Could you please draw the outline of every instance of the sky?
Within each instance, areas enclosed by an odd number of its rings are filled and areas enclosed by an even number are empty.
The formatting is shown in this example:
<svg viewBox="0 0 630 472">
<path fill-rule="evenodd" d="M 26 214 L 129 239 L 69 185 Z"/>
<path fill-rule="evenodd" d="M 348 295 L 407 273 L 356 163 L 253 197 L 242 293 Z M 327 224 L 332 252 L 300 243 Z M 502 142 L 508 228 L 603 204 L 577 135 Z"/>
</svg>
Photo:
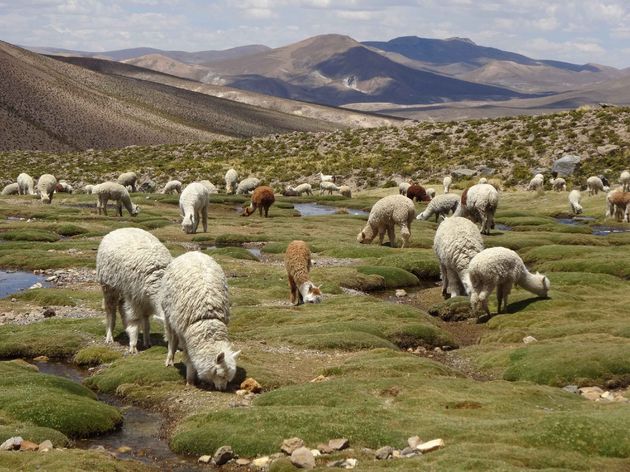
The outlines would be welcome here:
<svg viewBox="0 0 630 472">
<path fill-rule="evenodd" d="M 429 38 L 468 37 L 478 44 L 520 53 L 539 59 L 552 59 L 578 63 L 590 62 L 619 67 L 630 67 L 630 1 L 626 0 L 293 0 L 244 0 L 238 1 L 166 0 L 0 0 L 0 39 L 14 44 L 52 47 L 97 52 L 143 46 L 161 49 L 193 51 L 222 49 L 249 44 L 263 44 L 276 48 L 319 34 L 335 33 L 348 35 L 359 41 L 383 40 L 412 35 Z"/>
</svg>

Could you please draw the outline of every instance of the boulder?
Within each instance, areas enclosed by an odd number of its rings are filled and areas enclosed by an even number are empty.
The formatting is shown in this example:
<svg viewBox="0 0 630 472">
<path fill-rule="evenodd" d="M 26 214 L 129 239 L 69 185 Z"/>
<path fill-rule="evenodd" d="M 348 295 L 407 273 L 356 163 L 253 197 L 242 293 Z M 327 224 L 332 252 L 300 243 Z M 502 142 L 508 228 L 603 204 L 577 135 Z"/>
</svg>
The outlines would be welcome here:
<svg viewBox="0 0 630 472">
<path fill-rule="evenodd" d="M 618 150 L 619 146 L 617 145 L 610 144 L 606 145 L 597 147 L 597 153 L 600 155 L 605 156 L 614 152 Z"/>
<path fill-rule="evenodd" d="M 309 448 L 303 447 L 299 447 L 292 452 L 290 457 L 291 463 L 295 466 L 299 468 L 308 469 L 315 469 L 315 459 L 312 453 Z"/>
<path fill-rule="evenodd" d="M 349 440 L 346 438 L 340 438 L 336 439 L 333 439 L 329 441 L 328 446 L 334 451 L 342 450 L 348 448 L 349 446 Z"/>
<path fill-rule="evenodd" d="M 39 444 L 38 449 L 39 452 L 48 452 L 52 450 L 53 450 L 53 445 L 51 441 L 50 440 L 46 440 Z"/>
<path fill-rule="evenodd" d="M 496 171 L 495 169 L 484 165 L 483 165 L 476 167 L 476 172 L 477 170 L 478 175 L 485 176 L 487 177 L 493 175 Z"/>
<path fill-rule="evenodd" d="M 215 465 L 219 466 L 225 464 L 234 458 L 234 452 L 230 446 L 222 446 L 216 450 L 213 456 L 212 460 Z"/>
<path fill-rule="evenodd" d="M 376 451 L 375 456 L 377 460 L 384 460 L 389 459 L 392 455 L 394 451 L 394 449 L 390 446 L 385 446 L 380 448 Z"/>
<path fill-rule="evenodd" d="M 12 437 L 3 442 L 0 446 L 0 451 L 4 451 L 17 450 L 19 449 L 23 441 L 22 437 L 16 436 L 18 437 Z"/>
<path fill-rule="evenodd" d="M 409 447 L 414 448 L 414 450 L 417 446 L 418 445 L 422 443 L 422 441 L 419 436 L 414 436 L 409 438 L 408 438 L 407 442 Z"/>
<path fill-rule="evenodd" d="M 287 439 L 283 440 L 281 447 L 281 451 L 290 456 L 296 449 L 306 446 L 303 440 L 296 437 Z"/>
<path fill-rule="evenodd" d="M 477 175 L 477 171 L 475 170 L 464 168 L 460 168 L 452 171 L 451 174 L 454 178 L 468 178 Z"/>
<path fill-rule="evenodd" d="M 565 154 L 560 158 L 554 161 L 552 168 L 552 172 L 556 172 L 558 177 L 567 177 L 573 175 L 579 167 L 581 161 L 581 157 L 576 155 Z"/>
<path fill-rule="evenodd" d="M 420 444 L 416 446 L 416 450 L 417 450 L 423 453 L 423 454 L 429 452 L 436 450 L 442 447 L 444 447 L 445 443 L 442 439 L 437 439 L 430 441 Z"/>
</svg>

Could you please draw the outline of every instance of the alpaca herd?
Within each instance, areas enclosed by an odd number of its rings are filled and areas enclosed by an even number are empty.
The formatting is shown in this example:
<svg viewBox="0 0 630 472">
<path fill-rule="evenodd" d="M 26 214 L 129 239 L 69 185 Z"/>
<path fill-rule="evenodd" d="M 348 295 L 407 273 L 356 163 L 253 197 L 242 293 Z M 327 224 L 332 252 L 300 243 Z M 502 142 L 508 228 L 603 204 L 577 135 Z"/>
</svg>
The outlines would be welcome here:
<svg viewBox="0 0 630 472">
<path fill-rule="evenodd" d="M 106 317 L 106 343 L 112 343 L 117 311 L 119 312 L 129 339 L 129 353 L 137 353 L 140 330 L 144 348 L 150 345 L 150 317 L 154 316 L 163 323 L 168 346 L 165 366 L 173 366 L 176 350 L 182 350 L 187 385 L 202 381 L 224 391 L 236 375 L 236 363 L 241 351 L 235 351 L 228 337 L 230 306 L 227 278 L 222 268 L 212 257 L 197 251 L 187 252 L 173 259 L 167 248 L 151 233 L 137 228 L 123 228 L 112 231 L 101 240 L 96 257 L 96 276 L 102 290 Z M 434 235 L 433 248 L 439 263 L 443 297 L 468 296 L 474 313 L 489 315 L 488 297 L 496 290 L 498 313 L 505 312 L 510 291 L 516 285 L 540 297 L 548 297 L 551 282 L 545 275 L 529 272 L 520 256 L 513 250 L 503 247 L 485 248 L 483 235 L 491 234 L 500 198 L 500 183 L 483 178 L 460 193 L 450 193 L 454 178 L 447 176 L 442 181 L 444 193 L 439 195 L 412 180 L 399 183 L 397 193 L 384 196 L 372 206 L 366 223 L 357 236 L 357 243 L 370 244 L 377 236 L 381 245 L 387 233 L 390 247 L 397 247 L 396 226 L 400 228 L 401 250 L 410 247 L 412 222 L 434 218 L 438 225 Z M 178 180 L 170 180 L 162 187 L 161 194 L 178 194 L 182 232 L 195 235 L 201 223 L 204 232 L 208 231 L 209 196 L 220 191 L 210 181 L 204 180 L 183 184 Z M 310 272 L 313 265 L 310 248 L 305 241 L 295 240 L 288 244 L 284 257 L 291 304 L 320 303 L 323 299 L 322 290 L 311 281 Z M 119 217 L 125 208 L 132 217 L 141 211 L 131 200 L 131 194 L 138 189 L 138 178 L 135 172 L 125 172 L 114 181 L 82 186 L 83 191 L 96 197 L 98 214 L 107 215 L 107 203 L 114 200 Z M 268 217 L 270 208 L 275 202 L 274 189 L 253 176 L 240 180 L 237 171 L 230 168 L 225 175 L 225 194 L 251 195 L 251 203 L 243 208 L 242 216 L 252 215 L 257 209 L 260 216 Z M 624 170 L 620 177 L 621 186 L 610 191 L 607 181 L 600 176 L 588 177 L 585 186 L 590 196 L 606 191 L 606 216 L 630 221 L 630 172 Z M 16 183 L 6 186 L 2 194 L 38 195 L 43 203 L 50 204 L 55 192 L 73 192 L 72 185 L 49 174 L 42 174 L 37 181 L 25 173 L 20 173 Z M 352 198 L 352 188 L 347 185 L 336 186 L 337 177 L 319 172 L 320 193 L 336 191 L 347 198 Z M 313 195 L 312 184 L 302 183 L 295 186 L 287 186 L 282 195 L 289 196 Z M 574 187 L 568 195 L 571 212 L 576 215 L 583 212 L 581 191 Z M 525 188 L 529 191 L 544 192 L 546 178 L 538 173 Z M 567 191 L 567 180 L 554 176 L 547 184 L 556 192 Z M 414 202 L 427 202 L 426 208 L 417 215 Z"/>
</svg>

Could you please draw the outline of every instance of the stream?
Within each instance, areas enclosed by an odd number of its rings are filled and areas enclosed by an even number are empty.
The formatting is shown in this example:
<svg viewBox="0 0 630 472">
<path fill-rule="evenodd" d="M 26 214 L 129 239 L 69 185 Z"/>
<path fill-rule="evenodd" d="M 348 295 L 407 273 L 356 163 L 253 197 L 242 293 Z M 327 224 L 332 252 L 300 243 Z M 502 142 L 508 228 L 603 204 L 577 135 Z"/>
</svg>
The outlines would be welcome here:
<svg viewBox="0 0 630 472">
<path fill-rule="evenodd" d="M 37 275 L 30 272 L 23 272 L 17 271 L 13 272 L 0 270 L 0 298 L 4 298 L 19 292 L 32 286 L 37 283 L 41 283 L 43 287 L 48 286 L 45 276 Z"/>
<path fill-rule="evenodd" d="M 294 203 L 294 209 L 297 210 L 302 217 L 313 216 L 317 216 L 332 215 L 336 214 L 341 208 L 319 204 L 320 203 Z M 363 210 L 348 208 L 344 208 L 351 216 L 368 216 L 369 212 Z"/>
<path fill-rule="evenodd" d="M 593 225 L 591 228 L 592 234 L 598 236 L 606 236 L 612 234 L 616 234 L 630 232 L 630 227 L 624 226 Z M 559 224 L 568 225 L 576 225 L 587 224 L 588 222 L 595 221 L 594 217 L 583 216 L 583 217 L 578 216 L 574 217 L 556 217 L 555 219 Z"/>
<path fill-rule="evenodd" d="M 99 394 L 97 399 L 120 409 L 124 418 L 123 426 L 118 430 L 101 436 L 75 441 L 75 447 L 83 449 L 89 449 L 101 446 L 121 459 L 140 461 L 147 464 L 157 466 L 162 470 L 181 472 L 192 470 L 206 470 L 207 466 L 203 467 L 192 457 L 177 455 L 170 450 L 167 440 L 160 436 L 164 425 L 164 418 L 159 413 L 151 412 L 133 405 L 126 405 L 113 395 Z M 88 372 L 66 363 L 54 362 L 31 362 L 39 368 L 41 373 L 62 377 L 81 384 Z M 130 448 L 130 452 L 119 452 L 120 447 Z"/>
</svg>

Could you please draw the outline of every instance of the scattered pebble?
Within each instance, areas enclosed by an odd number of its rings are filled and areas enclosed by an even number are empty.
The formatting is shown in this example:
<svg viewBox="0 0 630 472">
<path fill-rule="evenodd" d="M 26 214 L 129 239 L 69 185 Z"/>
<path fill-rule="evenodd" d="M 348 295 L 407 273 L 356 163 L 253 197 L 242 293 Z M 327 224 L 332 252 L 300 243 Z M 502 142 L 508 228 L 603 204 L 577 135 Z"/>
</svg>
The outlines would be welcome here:
<svg viewBox="0 0 630 472">
<path fill-rule="evenodd" d="M 47 307 L 43 312 L 44 319 L 45 318 L 50 318 L 56 316 L 56 314 L 55 310 L 49 307 Z"/>
<path fill-rule="evenodd" d="M 258 393 L 262 392 L 262 386 L 254 379 L 250 377 L 243 381 L 240 386 L 241 389 L 246 390 L 253 393 Z"/>
<path fill-rule="evenodd" d="M 408 457 L 412 457 L 418 454 L 420 454 L 419 450 L 418 452 L 414 447 L 407 446 L 409 447 L 405 447 L 400 453 L 401 457 L 407 458 Z"/>
<path fill-rule="evenodd" d="M 290 456 L 296 449 L 306 446 L 303 440 L 297 437 L 287 439 L 283 440 L 281 447 L 281 451 Z"/>
<path fill-rule="evenodd" d="M 388 459 L 393 456 L 394 449 L 390 446 L 386 446 L 379 448 L 376 452 L 375 456 L 377 460 L 384 460 Z"/>
<path fill-rule="evenodd" d="M 240 459 L 236 459 L 235 464 L 241 466 L 245 466 L 249 465 L 252 461 L 246 458 L 238 458 Z"/>
<path fill-rule="evenodd" d="M 329 447 L 334 451 L 342 450 L 348 448 L 349 446 L 349 440 L 346 438 L 340 438 L 336 439 L 331 439 L 328 444 Z"/>
<path fill-rule="evenodd" d="M 309 448 L 303 447 L 299 447 L 293 451 L 290 458 L 292 464 L 299 468 L 308 469 L 315 469 L 315 459 L 312 453 Z"/>
<path fill-rule="evenodd" d="M 563 386 L 563 390 L 569 393 L 576 394 L 580 394 L 579 389 L 577 385 L 568 385 L 564 387 Z"/>
<path fill-rule="evenodd" d="M 529 336 L 524 337 L 522 341 L 524 342 L 522 343 L 528 344 L 532 343 L 537 342 L 537 339 L 535 337 L 531 336 L 527 335 Z"/>
<path fill-rule="evenodd" d="M 132 448 L 128 446 L 121 446 L 117 448 L 117 452 L 124 454 L 130 453 L 132 450 Z"/>
<path fill-rule="evenodd" d="M 29 287 L 29 290 L 38 289 L 43 287 L 43 285 L 39 282 L 36 283 Z"/>
<path fill-rule="evenodd" d="M 47 356 L 43 355 L 42 356 L 38 356 L 33 359 L 33 361 L 38 362 L 48 362 L 49 360 L 49 358 Z"/>
<path fill-rule="evenodd" d="M 201 463 L 210 463 L 210 462 L 212 458 L 210 455 L 203 455 L 198 458 L 198 462 Z"/>
<path fill-rule="evenodd" d="M 397 289 L 395 292 L 395 296 L 398 298 L 406 297 L 407 296 L 407 292 L 403 289 Z"/>
<path fill-rule="evenodd" d="M 318 375 L 318 376 L 311 380 L 310 382 L 313 383 L 317 383 L 329 380 L 329 378 L 323 375 Z"/>
<path fill-rule="evenodd" d="M 250 463 L 256 467 L 263 468 L 269 465 L 271 459 L 267 456 L 263 456 L 255 459 Z"/>
</svg>

